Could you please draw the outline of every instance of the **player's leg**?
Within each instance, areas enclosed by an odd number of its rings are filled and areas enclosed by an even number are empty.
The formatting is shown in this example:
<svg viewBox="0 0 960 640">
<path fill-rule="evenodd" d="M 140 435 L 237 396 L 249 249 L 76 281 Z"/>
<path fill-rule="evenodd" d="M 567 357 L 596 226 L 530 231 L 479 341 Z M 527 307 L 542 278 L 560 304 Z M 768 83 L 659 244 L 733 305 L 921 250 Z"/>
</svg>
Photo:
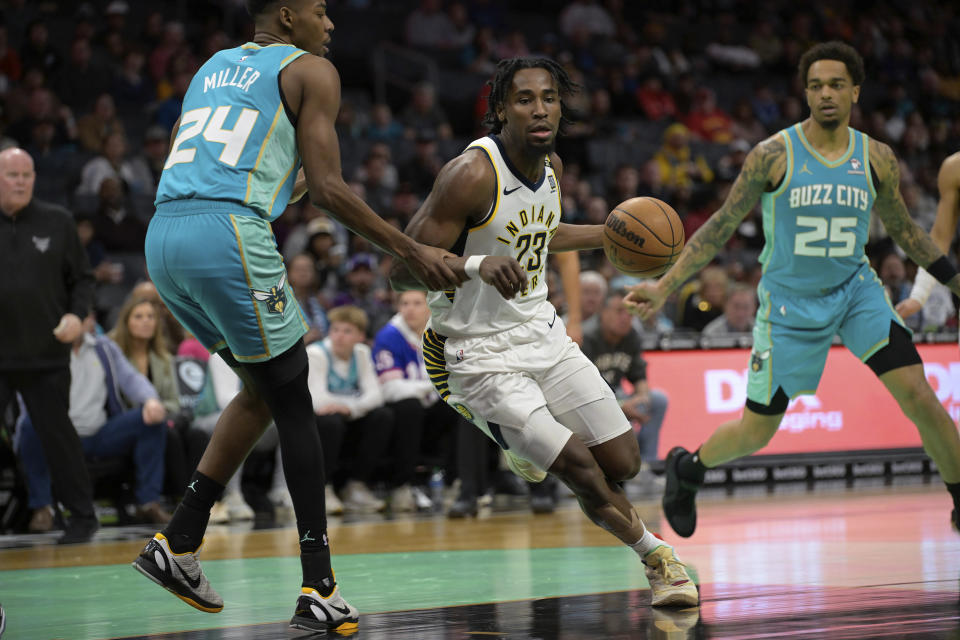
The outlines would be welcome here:
<svg viewBox="0 0 960 640">
<path fill-rule="evenodd" d="M 617 482 L 635 475 L 640 466 L 639 446 L 615 399 L 605 398 L 557 416 L 556 423 L 571 426 L 575 433 L 590 433 L 596 418 L 623 423 L 627 430 L 589 449 L 578 434 L 570 436 L 548 470 L 573 491 L 585 515 L 594 523 L 611 533 L 636 553 L 642 561 L 651 587 L 652 605 L 657 606 L 695 606 L 699 601 L 697 589 L 672 547 L 652 534 L 643 524 L 629 500 Z M 553 417 L 544 407 L 532 414 L 529 422 L 535 438 L 553 439 L 560 432 L 549 424 Z M 600 459 L 608 467 L 602 469 Z"/>
<path fill-rule="evenodd" d="M 925 449 L 936 463 L 954 501 L 954 510 L 950 520 L 957 526 L 957 517 L 960 512 L 960 441 L 955 424 L 940 403 L 925 377 L 921 359 L 907 330 L 891 305 L 882 283 L 873 271 L 865 269 L 861 277 L 855 279 L 849 293 L 848 312 L 838 333 L 847 347 L 871 368 L 895 398 L 906 416 L 917 426 Z"/>
</svg>

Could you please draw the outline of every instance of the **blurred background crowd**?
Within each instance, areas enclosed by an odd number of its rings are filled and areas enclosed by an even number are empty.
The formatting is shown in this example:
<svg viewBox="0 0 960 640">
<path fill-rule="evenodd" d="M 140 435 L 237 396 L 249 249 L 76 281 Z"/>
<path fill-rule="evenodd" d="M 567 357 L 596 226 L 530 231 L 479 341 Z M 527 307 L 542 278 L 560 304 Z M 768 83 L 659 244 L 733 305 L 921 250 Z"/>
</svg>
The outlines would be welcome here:
<svg viewBox="0 0 960 640">
<path fill-rule="evenodd" d="M 911 213 L 925 230 L 932 225 L 937 203 L 936 176 L 940 161 L 960 148 L 960 19 L 956 6 L 932 0 L 796 4 L 775 0 L 760 5 L 742 0 L 625 2 L 621 0 L 576 0 L 512 3 L 502 0 L 329 0 L 329 12 L 336 26 L 330 56 L 342 76 L 343 100 L 337 123 L 344 179 L 381 215 L 402 229 L 426 196 L 440 167 L 484 131 L 478 123 L 486 109 L 487 82 L 500 58 L 536 54 L 556 58 L 583 89 L 568 102 L 577 119 L 557 145 L 565 166 L 561 187 L 565 222 L 601 224 L 616 203 L 642 194 L 668 201 L 680 214 L 688 239 L 722 202 L 752 145 L 809 114 L 795 68 L 802 52 L 817 41 L 839 38 L 853 44 L 865 59 L 867 76 L 851 125 L 892 146 L 901 162 L 902 194 Z M 35 197 L 67 207 L 73 214 L 97 280 L 94 320 L 102 330 L 127 331 L 132 290 L 146 280 L 142 247 L 157 184 L 184 93 L 196 69 L 214 52 L 249 40 L 253 25 L 240 0 L 99 1 L 5 0 L 0 25 L 0 147 L 23 146 L 36 161 Z M 363 331 L 369 345 L 399 308 L 386 282 L 390 259 L 304 199 L 290 208 L 273 226 L 293 287 L 311 325 L 308 343 L 329 337 L 331 313 Z M 678 292 L 657 319 L 635 329 L 644 337 L 747 335 L 752 325 L 763 233 L 759 209 L 746 218 L 716 262 Z M 908 295 L 915 268 L 874 221 L 867 251 L 894 304 Z M 611 293 L 634 281 L 615 272 L 599 251 L 582 254 L 583 319 L 598 322 Z M 955 301 L 946 293 L 910 320 L 915 329 L 956 331 Z M 156 318 L 166 354 L 204 356 L 159 305 Z M 550 279 L 554 304 L 566 312 L 562 287 L 556 275 Z M 346 304 L 363 311 L 364 323 L 337 311 Z"/>
</svg>

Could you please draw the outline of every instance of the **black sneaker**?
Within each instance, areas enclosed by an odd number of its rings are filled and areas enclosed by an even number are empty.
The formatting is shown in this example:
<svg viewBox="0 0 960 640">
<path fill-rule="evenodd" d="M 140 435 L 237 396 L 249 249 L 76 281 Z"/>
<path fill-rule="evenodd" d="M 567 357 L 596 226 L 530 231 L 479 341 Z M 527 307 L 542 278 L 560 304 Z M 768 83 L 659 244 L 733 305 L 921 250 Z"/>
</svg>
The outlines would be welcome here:
<svg viewBox="0 0 960 640">
<path fill-rule="evenodd" d="M 465 497 L 461 496 L 451 505 L 447 513 L 447 517 L 453 519 L 463 518 L 472 516 L 475 517 L 478 513 L 478 504 L 476 498 Z"/>
<path fill-rule="evenodd" d="M 321 632 L 331 630 L 343 635 L 350 635 L 356 632 L 358 625 L 359 613 L 357 609 L 344 600 L 337 585 L 329 596 L 323 597 L 314 589 L 307 587 L 303 587 L 297 601 L 294 615 L 290 622 L 290 628 Z"/>
<path fill-rule="evenodd" d="M 66 524 L 64 534 L 57 540 L 57 544 L 77 544 L 90 542 L 99 528 L 99 521 L 94 517 L 81 518 L 79 517 L 71 517 Z"/>
<path fill-rule="evenodd" d="M 681 478 L 677 466 L 680 457 L 689 453 L 685 448 L 677 446 L 669 451 L 665 464 L 665 474 L 666 482 L 662 504 L 663 510 L 668 522 L 675 532 L 682 537 L 690 537 L 695 531 L 697 519 L 695 500 L 696 493 L 701 485 Z"/>
</svg>

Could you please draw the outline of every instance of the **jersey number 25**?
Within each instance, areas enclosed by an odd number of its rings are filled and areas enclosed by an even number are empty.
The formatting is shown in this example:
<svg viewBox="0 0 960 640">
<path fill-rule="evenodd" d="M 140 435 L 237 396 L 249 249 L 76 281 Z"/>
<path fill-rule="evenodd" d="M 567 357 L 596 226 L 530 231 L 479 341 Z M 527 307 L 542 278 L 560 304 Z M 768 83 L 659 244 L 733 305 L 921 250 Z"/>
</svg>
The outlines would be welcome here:
<svg viewBox="0 0 960 640">
<path fill-rule="evenodd" d="M 823 217 L 805 216 L 796 216 L 796 224 L 798 228 L 809 228 L 810 230 L 796 233 L 794 251 L 797 256 L 838 258 L 852 256 L 856 246 L 856 235 L 854 230 L 858 221 L 856 217 L 839 217 L 827 219 Z M 815 243 L 829 238 L 830 245 L 826 246 L 810 246 Z"/>
</svg>

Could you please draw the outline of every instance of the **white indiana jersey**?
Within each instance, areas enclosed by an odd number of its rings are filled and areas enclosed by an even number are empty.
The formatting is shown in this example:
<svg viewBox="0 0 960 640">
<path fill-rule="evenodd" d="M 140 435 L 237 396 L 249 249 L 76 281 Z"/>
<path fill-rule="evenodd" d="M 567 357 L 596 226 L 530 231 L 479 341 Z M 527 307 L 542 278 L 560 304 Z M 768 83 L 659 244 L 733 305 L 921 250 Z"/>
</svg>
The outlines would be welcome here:
<svg viewBox="0 0 960 640">
<path fill-rule="evenodd" d="M 482 255 L 515 257 L 527 274 L 527 285 L 513 300 L 505 300 L 494 286 L 485 283 L 478 277 L 472 278 L 456 289 L 428 294 L 432 328 L 439 334 L 449 337 L 465 337 L 489 335 L 508 330 L 533 318 L 547 301 L 546 268 L 549 242 L 558 229 L 561 216 L 561 202 L 558 180 L 547 157 L 540 183 L 532 183 L 513 166 L 498 138 L 492 135 L 472 142 L 463 153 L 484 153 L 491 163 L 496 175 L 496 195 L 491 209 L 481 221 L 466 227 L 451 251 L 461 256 Z"/>
</svg>

